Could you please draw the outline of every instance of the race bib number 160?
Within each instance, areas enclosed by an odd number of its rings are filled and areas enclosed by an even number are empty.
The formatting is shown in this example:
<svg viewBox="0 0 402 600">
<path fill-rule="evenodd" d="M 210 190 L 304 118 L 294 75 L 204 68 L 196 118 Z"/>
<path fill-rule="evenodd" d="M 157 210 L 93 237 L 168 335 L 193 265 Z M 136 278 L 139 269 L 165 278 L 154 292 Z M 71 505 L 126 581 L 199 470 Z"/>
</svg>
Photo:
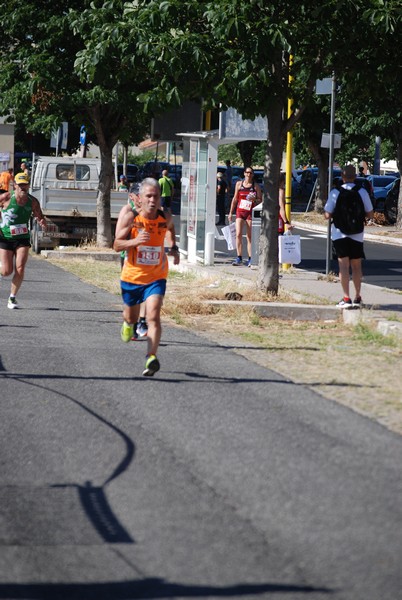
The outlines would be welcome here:
<svg viewBox="0 0 402 600">
<path fill-rule="evenodd" d="M 161 247 L 147 246 L 139 246 L 137 250 L 137 264 L 148 265 L 155 265 L 159 264 L 161 255 Z"/>
</svg>

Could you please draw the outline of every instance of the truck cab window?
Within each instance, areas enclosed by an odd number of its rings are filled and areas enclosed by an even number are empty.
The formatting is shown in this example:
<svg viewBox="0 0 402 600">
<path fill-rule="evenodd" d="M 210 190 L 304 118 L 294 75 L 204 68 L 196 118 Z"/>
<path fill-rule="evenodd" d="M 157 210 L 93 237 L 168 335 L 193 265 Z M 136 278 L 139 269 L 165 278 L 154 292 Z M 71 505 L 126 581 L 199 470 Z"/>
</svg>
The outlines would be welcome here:
<svg viewBox="0 0 402 600">
<path fill-rule="evenodd" d="M 80 166 L 65 164 L 58 164 L 56 167 L 56 178 L 59 180 L 69 181 L 73 180 L 80 181 L 88 181 L 90 177 L 90 167 L 87 165 L 78 165 Z"/>
</svg>

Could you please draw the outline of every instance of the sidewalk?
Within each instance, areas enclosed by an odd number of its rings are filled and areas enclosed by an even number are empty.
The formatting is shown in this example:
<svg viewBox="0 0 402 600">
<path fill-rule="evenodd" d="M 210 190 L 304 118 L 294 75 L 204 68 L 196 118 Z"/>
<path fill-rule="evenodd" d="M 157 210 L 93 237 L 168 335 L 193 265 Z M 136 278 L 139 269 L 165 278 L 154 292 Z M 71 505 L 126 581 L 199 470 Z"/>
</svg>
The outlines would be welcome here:
<svg viewBox="0 0 402 600">
<path fill-rule="evenodd" d="M 356 323 L 360 319 L 376 319 L 379 329 L 383 334 L 392 333 L 402 336 L 402 292 L 384 288 L 362 282 L 362 295 L 365 306 L 360 310 L 340 310 L 335 306 L 341 295 L 341 288 L 338 278 L 328 281 L 323 274 L 292 267 L 287 271 L 280 272 L 279 288 L 285 290 L 295 298 L 295 304 L 270 302 L 255 304 L 256 309 L 261 315 L 303 320 L 336 319 L 341 315 L 346 323 Z M 235 291 L 235 283 L 257 285 L 258 267 L 232 266 L 233 256 L 221 255 L 215 258 L 214 266 L 208 266 L 190 264 L 182 256 L 180 270 L 196 270 L 198 274 L 219 279 L 223 278 L 232 279 Z M 402 238 L 381 236 L 371 231 L 365 234 L 365 239 L 383 243 L 392 243 L 402 247 Z M 326 228 L 319 225 L 308 225 L 294 221 L 295 228 L 324 232 Z M 266 310 L 259 305 L 265 304 Z"/>
<path fill-rule="evenodd" d="M 279 284 L 283 289 L 296 295 L 298 300 L 305 298 L 308 303 L 308 297 L 320 300 L 325 304 L 336 304 L 342 295 L 339 280 L 327 281 L 324 274 L 303 270 L 295 266 L 286 271 L 281 272 Z M 200 274 L 226 276 L 231 278 L 235 281 L 252 283 L 257 284 L 258 267 L 232 266 L 233 256 L 221 253 L 215 257 L 215 266 L 208 267 L 200 265 L 193 265 L 189 263 L 182 257 L 181 261 L 186 268 L 197 270 Z M 370 284 L 362 283 L 362 295 L 366 308 L 387 311 L 402 311 L 402 293 Z M 371 232 L 365 233 L 365 239 L 383 243 L 390 243 L 402 246 L 402 238 L 384 236 Z M 324 233 L 327 228 L 319 225 L 310 225 L 292 220 L 296 229 L 303 229 Z"/>
<path fill-rule="evenodd" d="M 364 307 L 360 310 L 340 310 L 335 306 L 342 295 L 339 280 L 327 281 L 323 274 L 292 267 L 288 271 L 281 272 L 278 286 L 295 298 L 295 303 L 266 302 L 253 304 L 260 314 L 280 318 L 299 320 L 338 319 L 341 315 L 345 322 L 355 323 L 359 319 L 375 318 L 378 322 L 379 329 L 384 333 L 392 332 L 402 336 L 402 293 L 362 282 L 362 293 Z M 196 271 L 199 275 L 219 279 L 229 279 L 233 281 L 235 292 L 236 284 L 257 285 L 258 267 L 232 266 L 233 255 L 222 252 L 216 254 L 214 266 L 189 263 L 183 255 L 179 267 L 170 264 L 171 268 L 186 271 Z M 115 252 L 79 251 L 42 251 L 43 255 L 74 258 L 88 256 L 98 260 L 117 260 L 119 256 Z M 371 227 L 369 232 L 365 233 L 365 239 L 383 243 L 393 243 L 402 247 L 402 238 L 393 237 L 382 227 L 382 235 L 375 233 Z M 295 228 L 324 232 L 326 227 L 293 221 Z M 396 322 L 395 317 L 401 320 Z"/>
</svg>

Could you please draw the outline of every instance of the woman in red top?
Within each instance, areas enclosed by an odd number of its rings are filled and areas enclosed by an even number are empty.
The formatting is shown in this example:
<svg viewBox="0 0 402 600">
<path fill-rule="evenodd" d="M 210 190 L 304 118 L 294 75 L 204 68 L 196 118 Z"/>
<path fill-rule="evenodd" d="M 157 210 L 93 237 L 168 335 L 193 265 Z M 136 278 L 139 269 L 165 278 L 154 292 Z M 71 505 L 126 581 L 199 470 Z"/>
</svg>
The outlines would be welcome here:
<svg viewBox="0 0 402 600">
<path fill-rule="evenodd" d="M 236 211 L 236 241 L 237 257 L 232 265 L 238 265 L 242 264 L 242 246 L 243 224 L 246 223 L 246 230 L 248 257 L 247 266 L 251 266 L 251 241 L 252 219 L 252 209 L 258 204 L 262 202 L 262 194 L 260 186 L 254 182 L 254 172 L 251 167 L 247 167 L 244 172 L 245 179 L 236 183 L 234 194 L 228 216 L 229 223 L 231 223 L 233 212 Z"/>
</svg>

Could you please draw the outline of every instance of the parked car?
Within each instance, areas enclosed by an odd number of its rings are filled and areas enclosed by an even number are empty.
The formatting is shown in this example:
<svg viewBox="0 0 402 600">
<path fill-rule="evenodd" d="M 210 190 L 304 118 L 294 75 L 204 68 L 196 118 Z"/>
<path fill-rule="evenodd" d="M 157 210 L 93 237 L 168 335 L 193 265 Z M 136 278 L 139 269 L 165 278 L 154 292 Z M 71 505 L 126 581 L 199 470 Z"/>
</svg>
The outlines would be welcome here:
<svg viewBox="0 0 402 600">
<path fill-rule="evenodd" d="M 140 170 L 140 179 L 143 179 L 147 177 L 155 177 L 156 179 L 160 179 L 162 171 L 166 169 L 169 170 L 170 165 L 169 162 L 163 161 L 150 161 L 146 162 Z"/>
<path fill-rule="evenodd" d="M 295 175 L 292 178 L 292 201 L 304 202 L 308 202 L 312 194 L 318 175 L 318 167 L 310 167 L 302 170 L 297 170 Z M 332 172 L 333 174 L 333 184 L 336 185 L 340 179 L 341 169 L 335 167 Z"/>
<path fill-rule="evenodd" d="M 375 208 L 376 201 L 371 183 L 367 177 L 355 177 L 355 183 L 359 185 L 366 190 L 370 197 L 373 207 Z M 333 178 L 333 187 L 339 188 L 343 184 L 343 180 L 341 176 Z"/>
<path fill-rule="evenodd" d="M 375 210 L 378 212 L 384 212 L 385 202 L 386 196 L 387 198 L 388 193 L 392 188 L 394 184 L 395 178 L 393 181 L 384 187 L 380 187 L 374 188 L 375 206 Z"/>
<path fill-rule="evenodd" d="M 182 174 L 182 165 L 180 164 L 175 164 L 177 165 L 170 164 L 168 168 L 168 174 L 169 178 L 171 178 L 175 185 L 180 183 L 181 178 Z"/>
<path fill-rule="evenodd" d="M 386 185 L 394 183 L 396 177 L 392 175 L 369 175 L 365 178 L 370 181 L 373 187 L 373 189 L 385 187 Z"/>
<path fill-rule="evenodd" d="M 386 197 L 384 207 L 384 212 L 388 222 L 391 224 L 395 224 L 397 219 L 398 211 L 398 202 L 400 187 L 400 178 L 394 180 L 394 182 Z"/>
<path fill-rule="evenodd" d="M 368 175 L 365 180 L 369 181 L 373 189 L 374 202 L 373 203 L 374 209 L 377 211 L 382 212 L 384 206 L 384 202 L 378 202 L 377 199 L 381 200 L 382 197 L 385 200 L 386 195 L 390 189 L 385 190 L 386 186 L 391 184 L 391 188 L 395 180 L 395 175 Z"/>
<path fill-rule="evenodd" d="M 180 198 L 181 192 L 182 167 L 182 164 L 178 164 L 174 165 L 170 164 L 168 171 L 168 177 L 173 181 L 174 187 L 174 196 L 178 199 Z"/>
<path fill-rule="evenodd" d="M 139 167 L 135 164 L 127 164 L 127 172 L 123 174 L 125 174 L 127 178 L 128 183 L 131 184 L 131 183 L 139 180 Z M 123 173 L 123 164 L 118 164 L 118 179 Z"/>
</svg>

